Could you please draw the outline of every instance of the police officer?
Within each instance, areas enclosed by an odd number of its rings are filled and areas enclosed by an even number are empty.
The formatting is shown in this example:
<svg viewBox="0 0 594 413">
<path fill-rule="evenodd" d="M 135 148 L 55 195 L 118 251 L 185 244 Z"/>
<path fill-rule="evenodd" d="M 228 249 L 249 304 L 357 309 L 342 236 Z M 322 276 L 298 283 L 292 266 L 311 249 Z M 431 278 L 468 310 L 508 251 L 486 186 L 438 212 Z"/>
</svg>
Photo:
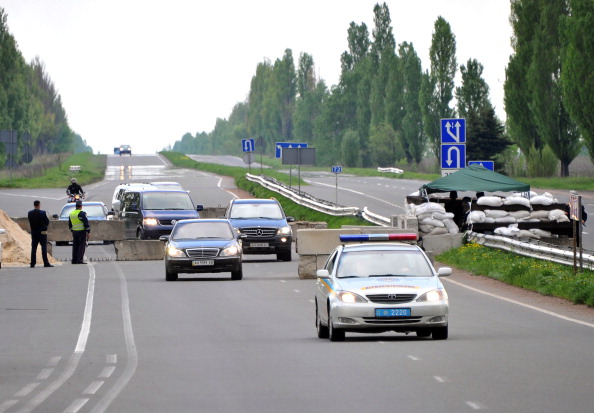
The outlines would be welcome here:
<svg viewBox="0 0 594 413">
<path fill-rule="evenodd" d="M 77 199 L 75 207 L 69 215 L 69 222 L 68 224 L 73 236 L 72 260 L 72 264 L 87 264 L 83 261 L 87 242 L 90 234 L 90 227 L 86 212 L 82 211 L 83 202 Z"/>
<path fill-rule="evenodd" d="M 53 267 L 48 260 L 47 249 L 47 233 L 49 222 L 49 220 L 45 211 L 40 209 L 40 200 L 34 200 L 34 208 L 28 212 L 28 219 L 30 224 L 32 241 L 31 246 L 31 256 L 30 267 L 34 268 L 36 264 L 37 247 L 40 243 L 41 245 L 42 258 L 44 263 L 44 267 Z"/>
</svg>

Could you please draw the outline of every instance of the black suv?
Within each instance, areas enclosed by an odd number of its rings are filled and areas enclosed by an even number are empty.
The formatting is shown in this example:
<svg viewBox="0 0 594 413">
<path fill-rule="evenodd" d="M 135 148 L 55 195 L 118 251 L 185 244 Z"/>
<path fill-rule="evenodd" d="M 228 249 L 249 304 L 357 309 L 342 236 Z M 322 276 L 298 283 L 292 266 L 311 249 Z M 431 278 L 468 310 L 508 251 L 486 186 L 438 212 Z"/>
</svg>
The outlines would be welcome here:
<svg viewBox="0 0 594 413">
<path fill-rule="evenodd" d="M 292 230 L 288 223 L 294 221 L 294 217 L 287 217 L 278 201 L 274 199 L 233 199 L 226 210 L 225 218 L 229 219 L 234 227 L 246 236 L 243 240 L 243 254 L 276 254 L 278 260 L 291 261 Z"/>
</svg>

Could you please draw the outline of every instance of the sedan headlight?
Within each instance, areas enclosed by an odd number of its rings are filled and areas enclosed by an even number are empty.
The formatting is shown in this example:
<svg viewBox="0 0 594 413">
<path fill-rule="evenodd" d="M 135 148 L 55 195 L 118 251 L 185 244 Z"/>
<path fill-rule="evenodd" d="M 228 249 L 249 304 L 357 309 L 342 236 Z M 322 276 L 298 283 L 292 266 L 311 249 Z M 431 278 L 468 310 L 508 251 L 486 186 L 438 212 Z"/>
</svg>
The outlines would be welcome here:
<svg viewBox="0 0 594 413">
<path fill-rule="evenodd" d="M 290 235 L 292 232 L 290 226 L 286 226 L 278 229 L 277 233 L 279 234 L 277 235 Z"/>
<path fill-rule="evenodd" d="M 444 290 L 443 290 L 435 289 L 437 290 L 432 290 L 427 292 L 419 297 L 416 302 L 436 302 L 441 301 L 445 299 L 447 299 L 447 295 Z"/>
<path fill-rule="evenodd" d="M 183 250 L 177 248 L 172 246 L 168 246 L 170 247 L 167 247 L 167 252 L 168 256 L 173 257 L 184 257 L 186 256 Z"/>
<path fill-rule="evenodd" d="M 144 218 L 143 222 L 145 226 L 154 226 L 158 225 L 158 220 L 155 218 Z"/>
<path fill-rule="evenodd" d="M 359 295 L 351 292 L 345 291 L 339 291 L 336 295 L 338 299 L 339 300 L 345 303 L 366 303 L 367 301 L 366 299 Z"/>
<path fill-rule="evenodd" d="M 221 251 L 220 256 L 224 256 L 226 257 L 231 256 L 235 256 L 239 254 L 240 252 L 240 250 L 238 246 L 236 245 L 232 245 L 225 248 Z"/>
</svg>

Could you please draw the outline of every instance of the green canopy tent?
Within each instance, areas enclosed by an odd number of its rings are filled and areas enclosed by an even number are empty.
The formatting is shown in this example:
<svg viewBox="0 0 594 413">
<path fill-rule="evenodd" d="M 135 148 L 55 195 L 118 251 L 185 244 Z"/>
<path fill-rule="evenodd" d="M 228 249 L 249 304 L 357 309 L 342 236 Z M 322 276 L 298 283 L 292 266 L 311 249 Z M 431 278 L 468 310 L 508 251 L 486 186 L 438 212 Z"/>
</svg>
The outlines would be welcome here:
<svg viewBox="0 0 594 413">
<path fill-rule="evenodd" d="M 424 185 L 419 189 L 420 193 L 426 196 L 431 193 L 456 191 L 495 192 L 499 191 L 504 192 L 530 192 L 530 185 L 513 179 L 493 171 L 487 169 L 480 165 L 470 165 L 465 168 L 446 176 Z"/>
</svg>

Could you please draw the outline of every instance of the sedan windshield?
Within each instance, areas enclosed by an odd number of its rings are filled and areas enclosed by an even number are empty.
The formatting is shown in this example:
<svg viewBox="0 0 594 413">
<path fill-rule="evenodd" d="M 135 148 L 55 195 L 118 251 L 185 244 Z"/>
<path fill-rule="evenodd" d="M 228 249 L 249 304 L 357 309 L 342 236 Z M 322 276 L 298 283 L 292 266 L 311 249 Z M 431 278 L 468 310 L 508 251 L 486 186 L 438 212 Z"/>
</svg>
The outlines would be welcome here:
<svg viewBox="0 0 594 413">
<path fill-rule="evenodd" d="M 413 251 L 380 250 L 376 251 L 368 251 L 346 252 L 341 255 L 337 271 L 337 278 L 357 278 L 380 277 L 429 277 L 433 276 L 433 272 L 427 260 L 420 251 Z"/>
<path fill-rule="evenodd" d="M 276 219 L 282 219 L 283 217 L 281 210 L 277 204 L 270 203 L 272 204 L 234 204 L 230 213 L 230 218 L 235 219 L 249 219 L 253 218 Z"/>
<path fill-rule="evenodd" d="M 106 218 L 106 213 L 101 205 L 83 205 L 82 210 L 86 212 L 88 218 Z M 73 202 L 72 205 L 68 205 L 64 207 L 59 218 L 64 219 L 68 219 L 71 212 L 75 208 L 75 204 Z"/>
<path fill-rule="evenodd" d="M 225 222 L 208 222 L 200 223 L 194 222 L 196 223 L 189 223 L 177 224 L 171 236 L 171 239 L 177 241 L 181 240 L 209 238 L 218 239 L 233 239 L 233 233 L 230 225 Z"/>
</svg>

